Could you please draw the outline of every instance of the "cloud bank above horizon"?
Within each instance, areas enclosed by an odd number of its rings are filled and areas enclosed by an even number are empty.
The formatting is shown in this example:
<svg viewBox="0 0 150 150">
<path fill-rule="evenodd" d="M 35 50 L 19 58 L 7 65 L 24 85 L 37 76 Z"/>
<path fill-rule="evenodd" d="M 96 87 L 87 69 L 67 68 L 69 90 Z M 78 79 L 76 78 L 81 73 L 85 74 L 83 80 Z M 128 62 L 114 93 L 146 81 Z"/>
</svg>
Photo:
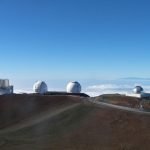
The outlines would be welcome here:
<svg viewBox="0 0 150 150">
<path fill-rule="evenodd" d="M 150 81 L 149 79 L 131 78 L 127 78 L 123 79 L 113 80 L 111 81 L 102 83 L 88 86 L 87 87 L 85 90 L 85 93 L 89 94 L 91 96 L 96 96 L 104 94 L 113 94 L 117 93 L 120 94 L 132 93 L 134 87 L 138 85 L 143 87 L 145 92 L 150 92 Z"/>
<path fill-rule="evenodd" d="M 83 84 L 82 87 L 82 92 L 83 92 L 91 96 L 98 96 L 104 94 L 112 94 L 116 93 L 121 94 L 131 93 L 134 87 L 138 85 L 142 86 L 143 87 L 145 92 L 150 92 L 150 80 L 142 80 L 135 78 L 136 79 L 131 78 L 133 79 L 120 79 L 116 80 L 106 81 L 100 80 L 102 81 L 97 81 L 97 83 L 92 84 L 92 82 L 91 82 L 87 84 Z M 53 88 L 51 84 L 47 84 L 50 85 L 51 85 L 51 87 L 49 87 L 50 92 L 51 91 L 65 91 L 66 89 L 65 84 L 59 86 L 59 85 Z M 32 87 L 28 88 L 22 89 L 24 88 L 15 89 L 14 92 L 17 93 L 33 93 Z"/>
</svg>

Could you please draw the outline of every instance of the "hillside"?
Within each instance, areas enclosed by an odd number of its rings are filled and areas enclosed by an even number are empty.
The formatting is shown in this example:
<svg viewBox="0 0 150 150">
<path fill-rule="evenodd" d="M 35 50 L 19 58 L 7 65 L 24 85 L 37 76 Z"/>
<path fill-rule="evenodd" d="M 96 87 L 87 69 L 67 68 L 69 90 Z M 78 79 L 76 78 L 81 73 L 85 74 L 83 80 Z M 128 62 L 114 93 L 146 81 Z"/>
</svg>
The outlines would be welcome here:
<svg viewBox="0 0 150 150">
<path fill-rule="evenodd" d="M 110 108 L 102 107 L 96 105 L 88 102 L 86 102 L 86 98 L 82 98 L 74 96 L 45 96 L 28 96 L 17 96 L 12 99 L 16 100 L 15 104 L 10 103 L 12 98 L 5 96 L 2 101 L 3 106 L 1 105 L 0 109 L 4 108 L 3 109 L 3 113 L 8 111 L 4 106 L 10 107 L 8 108 L 22 107 L 27 108 L 26 103 L 30 103 L 27 101 L 33 101 L 38 111 L 32 111 L 35 113 L 31 113 L 33 118 L 39 115 L 39 111 L 52 113 L 63 108 L 67 108 L 74 105 L 74 107 L 65 110 L 55 114 L 36 124 L 33 124 L 22 129 L 3 133 L 1 132 L 8 129 L 12 127 L 4 128 L 0 130 L 0 150 L 7 150 L 47 150 L 87 150 L 150 150 L 150 143 L 149 145 L 150 138 L 150 116 L 128 112 L 122 110 L 118 110 Z M 21 102 L 17 104 L 20 98 Z M 50 108 L 53 110 L 49 112 Z M 8 105 L 4 105 L 5 102 Z M 16 115 L 12 120 L 15 119 Z M 26 121 L 28 122 L 27 116 Z"/>
<path fill-rule="evenodd" d="M 19 95 L 8 95 L 0 96 L 0 129 L 22 121 L 25 119 L 40 113 L 41 112 L 48 110 L 50 110 L 54 111 L 55 109 L 59 109 L 65 106 L 79 102 L 80 102 L 80 97 L 72 96 L 51 96 L 43 95 L 45 96 L 39 95 L 29 95 L 25 94 L 21 95 L 21 94 Z"/>
<path fill-rule="evenodd" d="M 143 99 L 132 97 L 127 96 L 118 94 L 106 94 L 93 98 L 94 99 L 101 102 L 104 102 L 117 105 L 124 106 L 132 108 L 135 108 L 139 109 L 142 104 L 143 109 L 147 111 L 150 111 L 150 101 L 149 99 L 141 98 Z"/>
</svg>

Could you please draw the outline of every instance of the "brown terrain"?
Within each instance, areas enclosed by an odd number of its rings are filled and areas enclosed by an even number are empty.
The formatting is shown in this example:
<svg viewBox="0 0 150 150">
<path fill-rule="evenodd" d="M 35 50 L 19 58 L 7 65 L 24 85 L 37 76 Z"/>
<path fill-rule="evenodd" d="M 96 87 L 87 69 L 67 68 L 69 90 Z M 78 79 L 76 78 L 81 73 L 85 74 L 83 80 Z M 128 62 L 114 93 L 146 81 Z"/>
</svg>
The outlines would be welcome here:
<svg viewBox="0 0 150 150">
<path fill-rule="evenodd" d="M 96 97 L 95 98 L 97 101 L 104 102 L 117 105 L 124 106 L 132 108 L 140 108 L 140 105 L 144 106 L 143 107 L 143 109 L 147 110 L 145 111 L 150 111 L 150 99 L 144 99 L 143 97 L 143 99 L 131 97 L 126 96 L 118 94 L 106 94 Z"/>
<path fill-rule="evenodd" d="M 150 115 L 148 115 L 132 112 L 128 112 L 123 110 L 119 110 L 98 105 L 88 102 L 86 97 L 74 96 L 69 95 L 67 96 L 56 95 L 52 96 L 46 95 L 42 96 L 38 95 L 27 95 L 22 95 L 0 96 L 0 142 L 0 150 L 149 150 L 150 148 Z M 123 102 L 127 107 L 132 99 L 127 98 L 127 102 L 122 96 L 119 100 L 121 102 L 121 98 Z M 136 107 L 138 100 L 135 100 L 131 107 Z M 101 100 L 101 98 L 97 96 L 96 100 Z M 116 100 L 111 100 L 110 104 L 111 103 Z M 107 103 L 109 100 L 107 98 Z"/>
</svg>

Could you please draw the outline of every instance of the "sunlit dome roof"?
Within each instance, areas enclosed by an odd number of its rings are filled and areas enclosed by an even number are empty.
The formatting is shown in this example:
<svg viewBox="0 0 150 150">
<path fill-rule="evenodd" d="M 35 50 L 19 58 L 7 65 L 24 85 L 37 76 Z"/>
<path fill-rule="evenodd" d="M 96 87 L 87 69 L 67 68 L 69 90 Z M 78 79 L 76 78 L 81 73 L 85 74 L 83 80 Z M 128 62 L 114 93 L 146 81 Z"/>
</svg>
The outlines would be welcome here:
<svg viewBox="0 0 150 150">
<path fill-rule="evenodd" d="M 142 87 L 140 86 L 136 86 L 133 90 L 133 91 L 135 94 L 139 94 L 143 92 L 144 91 Z"/>
<path fill-rule="evenodd" d="M 66 89 L 68 93 L 80 93 L 81 91 L 81 87 L 80 83 L 79 83 L 76 81 L 72 82 L 70 82 L 67 84 L 67 88 Z"/>
<path fill-rule="evenodd" d="M 33 86 L 33 91 L 36 93 L 44 94 L 45 93 L 48 91 L 48 88 L 45 82 L 43 81 L 37 81 Z"/>
</svg>

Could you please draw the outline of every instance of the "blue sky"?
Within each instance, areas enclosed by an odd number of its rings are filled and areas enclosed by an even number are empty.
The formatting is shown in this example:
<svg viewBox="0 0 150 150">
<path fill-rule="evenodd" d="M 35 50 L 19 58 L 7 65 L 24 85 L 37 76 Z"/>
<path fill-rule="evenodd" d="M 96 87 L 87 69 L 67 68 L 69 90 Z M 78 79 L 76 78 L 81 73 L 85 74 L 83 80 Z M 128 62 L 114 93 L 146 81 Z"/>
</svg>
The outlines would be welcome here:
<svg viewBox="0 0 150 150">
<path fill-rule="evenodd" d="M 1 56 L 0 63 L 1 72 L 0 73 L 1 78 L 8 78 L 13 80 L 17 83 L 25 79 L 29 81 L 38 79 L 47 80 L 77 80 L 81 81 L 90 79 L 91 80 L 113 79 L 127 77 L 150 77 L 149 63 L 150 57 L 150 18 L 150 2 L 147 0 L 127 0 L 123 1 L 119 0 L 43 0 L 0 0 L 0 52 Z"/>
</svg>

